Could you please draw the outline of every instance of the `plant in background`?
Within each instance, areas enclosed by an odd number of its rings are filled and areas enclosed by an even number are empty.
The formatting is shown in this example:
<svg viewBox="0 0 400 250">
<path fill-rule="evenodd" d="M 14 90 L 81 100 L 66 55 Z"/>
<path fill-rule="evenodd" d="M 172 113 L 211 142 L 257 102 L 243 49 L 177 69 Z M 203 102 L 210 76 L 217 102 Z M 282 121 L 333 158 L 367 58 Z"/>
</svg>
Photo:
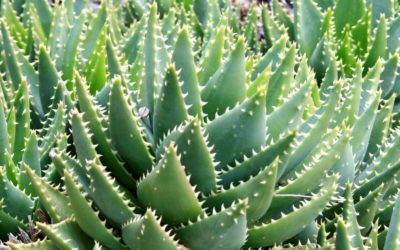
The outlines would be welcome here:
<svg viewBox="0 0 400 250">
<path fill-rule="evenodd" d="M 244 21 L 240 22 L 240 10 L 229 1 L 184 1 L 160 0 L 153 3 L 142 0 L 128 0 L 121 7 L 118 1 L 104 1 L 95 12 L 83 1 L 68 0 L 51 6 L 44 0 L 8 1 L 2 2 L 0 69 L 2 73 L 0 97 L 0 237 L 10 249 L 190 249 L 289 248 L 295 244 L 305 248 L 338 249 L 399 249 L 400 179 L 398 105 L 399 72 L 398 55 L 399 41 L 398 4 L 391 1 L 325 1 L 299 0 L 294 3 L 294 19 L 275 0 L 270 8 L 253 6 Z M 262 11 L 263 35 L 257 29 L 258 11 Z"/>
</svg>

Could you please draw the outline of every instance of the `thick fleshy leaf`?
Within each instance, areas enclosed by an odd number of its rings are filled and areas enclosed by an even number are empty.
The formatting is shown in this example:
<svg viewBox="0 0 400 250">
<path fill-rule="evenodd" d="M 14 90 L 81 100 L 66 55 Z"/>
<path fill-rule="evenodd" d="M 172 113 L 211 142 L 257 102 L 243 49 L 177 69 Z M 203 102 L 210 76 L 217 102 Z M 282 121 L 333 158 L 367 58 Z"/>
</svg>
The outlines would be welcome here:
<svg viewBox="0 0 400 250">
<path fill-rule="evenodd" d="M 110 124 L 110 133 L 112 141 L 119 153 L 126 163 L 126 167 L 138 176 L 143 174 L 150 170 L 153 164 L 153 156 L 150 154 L 148 145 L 144 138 L 144 133 L 143 129 L 140 125 L 138 116 L 132 111 L 136 109 L 130 104 L 130 100 L 125 96 L 125 92 L 120 79 L 117 78 L 113 81 L 111 89 L 109 112 Z"/>
<path fill-rule="evenodd" d="M 223 189 L 218 192 L 207 197 L 204 205 L 210 209 L 215 209 L 220 212 L 223 206 L 227 207 L 239 200 L 248 200 L 247 215 L 247 221 L 250 225 L 261 218 L 269 208 L 274 193 L 274 189 L 276 181 L 279 160 L 277 159 L 269 166 L 262 170 L 256 175 L 248 180 L 234 187 L 232 186 L 228 189 Z"/>
<path fill-rule="evenodd" d="M 153 124 L 154 138 L 156 145 L 160 142 L 164 135 L 165 135 L 175 127 L 183 123 L 188 117 L 188 113 L 185 102 L 184 98 L 175 68 L 173 65 L 169 65 L 165 76 L 164 83 L 161 88 L 159 96 L 156 101 L 153 118 Z"/>
<path fill-rule="evenodd" d="M 155 214 L 151 210 L 147 210 L 143 217 L 139 219 L 133 220 L 124 225 L 122 229 L 122 236 L 123 240 L 127 246 L 131 249 L 155 249 L 176 250 L 178 249 L 178 245 L 160 224 L 160 220 L 157 219 Z"/>
<path fill-rule="evenodd" d="M 126 247 L 120 243 L 118 239 L 113 235 L 111 230 L 106 228 L 105 222 L 101 221 L 96 213 L 91 207 L 91 203 L 86 200 L 85 195 L 79 187 L 79 185 L 75 182 L 74 178 L 71 174 L 64 170 L 64 179 L 66 188 L 70 202 L 70 206 L 74 214 L 76 220 L 82 230 L 88 235 L 102 244 L 112 249 L 126 249 Z"/>
<path fill-rule="evenodd" d="M 179 34 L 175 45 L 175 49 L 173 55 L 172 60 L 175 64 L 176 69 L 179 71 L 179 79 L 183 82 L 182 87 L 182 92 L 186 95 L 185 99 L 185 103 L 189 106 L 188 113 L 193 116 L 201 116 L 202 112 L 200 94 L 199 83 L 197 75 L 195 61 L 194 56 L 192 50 L 192 46 L 189 32 L 187 27 L 184 27 Z"/>
<path fill-rule="evenodd" d="M 266 123 L 265 92 L 261 90 L 258 93 L 240 105 L 222 115 L 206 125 L 206 131 L 209 136 L 210 143 L 215 146 L 216 157 L 215 158 L 219 163 L 216 167 L 218 170 L 223 168 L 234 160 L 239 159 L 244 155 L 251 153 L 254 150 L 260 149 L 265 143 L 266 131 Z"/>
<path fill-rule="evenodd" d="M 298 0 L 294 2 L 294 21 L 296 38 L 299 44 L 301 51 L 305 53 L 309 57 L 311 56 L 316 46 L 320 39 L 320 34 L 322 22 L 322 15 L 319 9 L 316 5 L 312 0 Z"/>
<path fill-rule="evenodd" d="M 246 96 L 246 82 L 245 59 L 245 47 L 243 37 L 240 37 L 237 42 L 229 57 L 221 66 L 214 75 L 210 78 L 205 87 L 201 92 L 201 99 L 207 103 L 203 107 L 203 112 L 208 115 L 206 116 L 211 120 L 215 118 L 216 114 L 221 114 L 228 108 L 232 108 L 239 102 L 243 101 Z M 236 89 L 233 93 L 231 89 Z"/>
<path fill-rule="evenodd" d="M 186 246 L 192 249 L 207 250 L 211 249 L 215 250 L 232 249 L 240 249 L 244 243 L 246 238 L 246 202 L 241 201 L 218 213 L 213 214 L 207 217 L 198 219 L 197 221 L 192 223 L 177 230 L 177 235 L 182 243 Z"/>
<path fill-rule="evenodd" d="M 313 221 L 328 203 L 330 201 L 336 190 L 337 184 L 328 182 L 329 186 L 324 186 L 317 195 L 310 200 L 305 202 L 301 207 L 297 208 L 292 212 L 286 215 L 282 215 L 278 220 L 269 222 L 270 223 L 255 226 L 249 229 L 246 245 L 249 247 L 261 247 L 270 246 L 276 243 L 279 243 L 292 237 L 303 230 L 307 225 Z M 330 178 L 337 179 L 337 177 L 332 177 Z"/>
<path fill-rule="evenodd" d="M 196 219 L 196 217 L 203 214 L 200 203 L 197 199 L 194 189 L 191 185 L 183 167 L 176 153 L 175 147 L 171 144 L 166 151 L 162 159 L 153 169 L 138 185 L 138 200 L 143 204 L 155 210 L 158 216 L 162 216 L 163 221 L 169 224 L 175 225 Z"/>
<path fill-rule="evenodd" d="M 67 250 L 80 249 L 88 249 L 93 248 L 94 244 L 93 240 L 88 237 L 80 228 L 74 219 L 69 218 L 59 223 L 50 225 L 42 223 L 37 224 L 38 228 L 46 234 L 57 247 L 63 249 Z"/>
</svg>

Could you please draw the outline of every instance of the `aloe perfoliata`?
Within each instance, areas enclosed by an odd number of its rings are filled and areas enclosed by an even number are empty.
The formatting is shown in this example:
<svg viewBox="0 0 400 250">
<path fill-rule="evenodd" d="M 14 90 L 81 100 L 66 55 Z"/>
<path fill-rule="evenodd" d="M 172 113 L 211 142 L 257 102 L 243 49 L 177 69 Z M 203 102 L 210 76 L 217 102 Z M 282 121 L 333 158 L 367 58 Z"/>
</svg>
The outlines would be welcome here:
<svg viewBox="0 0 400 250">
<path fill-rule="evenodd" d="M 51 4 L 44 0 L 3 1 L 1 5 L 0 72 L 0 238 L 9 249 L 137 249 L 141 250 L 166 249 L 217 250 L 262 248 L 269 249 L 400 249 L 400 131 L 399 2 L 390 0 L 294 0 L 293 15 L 278 0 L 273 0 L 269 6 L 252 5 L 244 18 L 239 7 L 228 0 L 148 0 L 104 1 L 95 8 L 86 0 L 68 0 Z"/>
</svg>

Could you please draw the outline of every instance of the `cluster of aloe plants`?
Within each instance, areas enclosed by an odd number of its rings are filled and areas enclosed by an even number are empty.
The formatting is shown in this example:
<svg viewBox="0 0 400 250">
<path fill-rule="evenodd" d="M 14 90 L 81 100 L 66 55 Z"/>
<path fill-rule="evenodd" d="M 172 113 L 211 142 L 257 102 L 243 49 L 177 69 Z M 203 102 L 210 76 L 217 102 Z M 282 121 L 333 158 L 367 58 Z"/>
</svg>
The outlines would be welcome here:
<svg viewBox="0 0 400 250">
<path fill-rule="evenodd" d="M 239 7 L 226 0 L 148 0 L 104 1 L 94 10 L 86 0 L 67 0 L 50 4 L 45 0 L 3 0 L 1 4 L 0 79 L 0 239 L 11 249 L 187 249 L 289 248 L 295 245 L 307 249 L 400 249 L 400 123 L 400 68 L 399 64 L 400 32 L 399 3 L 391 0 L 294 0 L 293 16 L 276 0 L 268 6 L 252 6 L 244 18 Z"/>
</svg>

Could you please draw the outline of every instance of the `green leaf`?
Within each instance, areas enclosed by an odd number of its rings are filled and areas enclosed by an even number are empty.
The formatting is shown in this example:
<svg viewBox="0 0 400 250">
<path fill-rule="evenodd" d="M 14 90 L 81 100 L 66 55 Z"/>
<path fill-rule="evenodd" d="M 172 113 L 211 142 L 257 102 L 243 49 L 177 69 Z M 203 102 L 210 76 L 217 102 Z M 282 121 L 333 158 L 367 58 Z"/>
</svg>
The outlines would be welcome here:
<svg viewBox="0 0 400 250">
<path fill-rule="evenodd" d="M 276 107 L 282 104 L 283 100 L 282 99 L 287 96 L 291 83 L 293 80 L 293 74 L 295 62 L 295 58 L 296 54 L 295 46 L 291 46 L 291 47 L 287 52 L 285 57 L 275 71 L 271 77 L 268 87 L 266 95 L 266 105 L 267 113 L 272 113 Z"/>
<path fill-rule="evenodd" d="M 160 224 L 160 220 L 157 219 L 155 213 L 148 209 L 142 218 L 128 222 L 122 229 L 122 237 L 127 246 L 131 249 L 156 249 L 175 250 L 179 249 L 177 244 L 170 235 Z"/>
<path fill-rule="evenodd" d="M 111 138 L 118 152 L 127 164 L 125 166 L 138 176 L 140 176 L 150 170 L 153 164 L 153 157 L 149 151 L 149 146 L 144 137 L 144 133 L 143 129 L 140 125 L 138 116 L 132 111 L 136 109 L 130 104 L 130 100 L 126 96 L 120 79 L 118 78 L 113 81 L 111 88 L 109 117 L 110 121 L 110 132 Z"/>
<path fill-rule="evenodd" d="M 26 81 L 22 81 L 16 94 L 14 98 L 13 104 L 15 111 L 15 120 L 10 125 L 14 127 L 15 134 L 11 134 L 13 143 L 13 159 L 16 164 L 22 159 L 25 146 L 25 138 L 29 137 L 30 131 L 30 121 L 29 104 L 28 87 Z"/>
<path fill-rule="evenodd" d="M 157 151 L 157 160 L 159 160 L 164 152 L 164 150 L 173 140 L 177 147 L 177 154 L 181 156 L 181 162 L 185 169 L 188 176 L 190 175 L 190 181 L 193 187 L 195 185 L 197 190 L 204 194 L 208 194 L 212 191 L 216 189 L 216 175 L 214 167 L 213 157 L 208 146 L 208 142 L 204 134 L 204 130 L 201 126 L 201 120 L 197 117 L 190 121 L 187 125 L 178 129 L 167 136 L 160 146 Z"/>
<path fill-rule="evenodd" d="M 275 221 L 271 221 L 270 223 L 258 225 L 248 230 L 248 235 L 246 245 L 248 247 L 264 247 L 274 245 L 275 243 L 279 243 L 292 237 L 302 231 L 308 224 L 312 222 L 330 201 L 336 190 L 337 184 L 335 183 L 328 182 L 329 186 L 323 186 L 318 194 L 310 200 L 305 202 L 301 207 L 294 209 L 294 211 L 286 215 L 282 215 L 282 217 Z M 331 179 L 338 180 L 335 176 Z"/>
<path fill-rule="evenodd" d="M 299 43 L 300 49 L 303 52 L 310 58 L 315 48 L 321 37 L 320 36 L 321 27 L 323 18 L 321 13 L 319 9 L 316 5 L 312 0 L 298 0 L 294 2 L 294 20 L 296 39 Z"/>
<path fill-rule="evenodd" d="M 197 75 L 195 61 L 194 56 L 192 50 L 192 46 L 188 29 L 187 27 L 184 27 L 179 34 L 177 40 L 172 58 L 172 60 L 175 64 L 176 68 L 179 72 L 179 79 L 183 82 L 182 87 L 182 92 L 186 95 L 185 99 L 185 103 L 189 105 L 188 114 L 195 116 L 202 116 L 202 111 L 200 95 L 199 83 Z"/>
<path fill-rule="evenodd" d="M 45 233 L 58 248 L 67 250 L 80 249 L 92 249 L 94 245 L 93 240 L 88 237 L 80 228 L 75 219 L 69 218 L 59 223 L 50 225 L 42 223 L 37 223 L 38 228 Z"/>
<path fill-rule="evenodd" d="M 1 173 L 0 176 L 0 198 L 3 202 L 1 211 L 8 214 L 8 215 L 12 216 L 13 220 L 17 220 L 22 221 L 26 223 L 28 221 L 28 217 L 32 214 L 34 207 L 34 203 L 30 197 L 24 192 L 16 186 L 11 182 Z"/>
<path fill-rule="evenodd" d="M 251 80 L 254 81 L 265 69 L 266 68 L 271 64 L 271 68 L 274 72 L 281 61 L 281 56 L 285 51 L 286 46 L 288 38 L 287 36 L 283 36 L 278 40 L 274 43 L 274 44 L 262 58 L 254 65 L 252 74 L 251 75 Z"/>
<path fill-rule="evenodd" d="M 275 109 L 267 118 L 266 124 L 267 124 L 268 141 L 273 142 L 279 140 L 281 136 L 290 131 L 294 130 L 298 126 L 301 121 L 306 105 L 306 101 L 310 91 L 310 84 L 306 83 L 297 90 L 293 91 L 293 94 L 280 106 Z"/>
<path fill-rule="evenodd" d="M 188 117 L 187 109 L 186 106 L 175 68 L 173 65 L 169 65 L 166 73 L 164 83 L 161 88 L 160 93 L 155 105 L 153 119 L 153 124 L 154 138 L 156 145 L 160 142 L 164 135 L 165 135 L 171 130 L 175 127 L 183 123 Z"/>
<path fill-rule="evenodd" d="M 175 225 L 196 219 L 196 217 L 203 214 L 200 203 L 197 199 L 194 189 L 191 185 L 183 167 L 176 153 L 176 149 L 172 143 L 166 151 L 162 159 L 153 169 L 138 185 L 137 191 L 138 199 L 142 204 L 155 210 L 158 216 L 162 216 L 163 220 L 168 224 Z M 170 203 L 172 199 L 174 202 Z"/>
<path fill-rule="evenodd" d="M 323 152 L 318 159 L 314 160 L 306 166 L 302 166 L 303 168 L 295 172 L 297 173 L 290 175 L 293 177 L 288 180 L 288 184 L 280 188 L 276 192 L 277 195 L 282 195 L 282 197 L 276 197 L 272 200 L 271 209 L 277 209 L 282 210 L 286 207 L 289 206 L 299 200 L 299 197 L 285 197 L 285 195 L 295 194 L 306 195 L 316 190 L 321 181 L 326 183 L 326 176 L 328 172 L 331 172 L 331 169 L 344 153 L 347 144 L 350 138 L 350 131 L 345 131 L 341 137 L 335 142 L 327 152 Z"/>
<path fill-rule="evenodd" d="M 40 46 L 39 55 L 39 63 L 38 68 L 39 76 L 39 92 L 43 109 L 46 114 L 50 111 L 50 107 L 52 103 L 52 97 L 56 88 L 58 81 L 58 74 L 54 64 L 51 60 L 49 55 L 44 46 Z"/>
<path fill-rule="evenodd" d="M 368 68 L 373 67 L 380 57 L 382 57 L 382 58 L 386 55 L 387 43 L 387 29 L 386 18 L 382 15 L 379 21 L 377 29 L 375 32 L 375 37 L 368 54 L 365 60 L 364 67 L 365 67 L 364 72 L 368 72 L 367 71 Z"/>
<path fill-rule="evenodd" d="M 325 134 L 328 128 L 330 121 L 334 114 L 339 98 L 342 84 L 339 81 L 333 88 L 329 100 L 306 122 L 300 126 L 298 138 L 296 138 L 296 141 L 300 142 L 290 156 L 286 164 L 285 168 L 281 171 L 281 176 L 284 176 L 291 171 L 296 168 L 300 162 L 304 160 L 307 156 L 314 148 L 320 141 Z"/>
<path fill-rule="evenodd" d="M 53 223 L 60 222 L 66 219 L 72 215 L 72 211 L 68 204 L 69 204 L 69 199 L 62 193 L 56 188 L 52 186 L 31 169 L 28 165 L 24 164 L 25 171 L 31 182 L 30 183 L 33 189 L 35 194 L 39 197 L 40 203 L 45 209 L 51 218 Z"/>
<path fill-rule="evenodd" d="M 221 114 L 228 108 L 232 108 L 239 102 L 243 101 L 246 96 L 246 83 L 245 60 L 245 50 L 243 37 L 240 37 L 237 42 L 229 57 L 220 67 L 217 71 L 208 81 L 205 87 L 201 92 L 201 99 L 207 103 L 203 107 L 203 111 L 211 121 L 217 114 Z M 236 90 L 233 92 L 229 90 L 234 89 Z"/>
<path fill-rule="evenodd" d="M 96 148 L 101 156 L 100 160 L 120 182 L 124 186 L 131 189 L 135 189 L 135 182 L 133 178 L 123 166 L 109 142 L 108 131 L 104 115 L 101 112 L 99 107 L 95 105 L 94 101 L 92 96 L 89 96 L 87 88 L 79 75 L 76 75 L 75 87 L 80 110 L 83 112 L 83 118 L 85 122 L 88 122 L 88 131 L 84 130 L 82 120 L 78 119 L 78 115 L 76 115 L 75 123 L 81 123 L 75 127 L 78 129 L 75 131 L 85 134 L 86 146 L 91 144 L 87 134 L 90 131 L 93 135 L 92 137 L 93 143 L 98 145 Z M 85 165 L 85 160 L 90 160 L 94 159 L 94 153 L 89 157 L 79 157 L 82 165 Z M 76 143 L 84 138 L 80 135 L 75 136 L 73 132 L 75 144 Z M 74 132 L 74 125 L 73 130 Z"/>
<path fill-rule="evenodd" d="M 295 131 L 267 146 L 257 153 L 255 153 L 250 157 L 230 168 L 222 173 L 219 177 L 219 184 L 227 190 L 231 184 L 237 185 L 243 181 L 247 180 L 252 176 L 254 176 L 272 163 L 278 156 L 281 160 L 285 158 L 290 151 L 293 146 L 294 140 L 297 134 L 297 131 Z"/>
<path fill-rule="evenodd" d="M 41 240 L 43 241 L 38 241 L 33 243 L 25 244 L 16 244 L 11 242 L 7 244 L 11 249 L 12 250 L 58 250 L 58 247 L 52 241 L 48 240 Z"/>
<path fill-rule="evenodd" d="M 10 152 L 9 135 L 8 136 L 7 126 L 7 122 L 5 112 L 5 108 L 2 100 L 0 98 L 0 165 L 3 166 L 5 165 L 6 161 L 6 160 L 5 156 L 6 152 Z"/>
<path fill-rule="evenodd" d="M 177 234 L 181 242 L 186 246 L 192 249 L 207 250 L 240 249 L 245 242 L 246 238 L 246 202 L 241 201 L 220 212 L 198 220 L 177 230 Z"/>
<path fill-rule="evenodd" d="M 400 197 L 398 194 L 396 203 L 392 213 L 392 216 L 390 222 L 389 228 L 387 234 L 385 243 L 384 250 L 397 249 L 398 249 L 400 245 L 399 242 L 400 232 L 399 228 L 400 220 Z"/>
<path fill-rule="evenodd" d="M 169 59 L 167 51 L 159 25 L 157 21 L 157 6 L 154 2 L 150 8 L 149 17 L 148 15 L 146 34 L 144 42 L 144 50 L 145 62 L 144 69 L 145 71 L 143 83 L 141 90 L 141 104 L 150 110 L 150 117 L 152 117 L 154 113 L 154 97 L 158 94 L 159 90 L 163 84 L 164 75 L 168 64 L 169 63 Z"/>
<path fill-rule="evenodd" d="M 85 195 L 76 183 L 73 176 L 64 169 L 64 180 L 66 188 L 69 198 L 70 202 L 70 206 L 74 214 L 75 218 L 77 222 L 80 227 L 84 232 L 95 240 L 108 247 L 112 249 L 126 249 L 126 247 L 120 243 L 118 239 L 113 235 L 111 230 L 106 228 L 105 222 L 101 221 L 97 214 L 93 211 L 91 207 L 91 202 L 86 201 Z"/>
<path fill-rule="evenodd" d="M 86 167 L 90 183 L 89 187 L 91 191 L 90 196 L 93 200 L 101 212 L 107 218 L 109 222 L 119 227 L 124 223 L 125 223 L 135 216 L 129 200 L 128 201 L 126 190 L 123 190 L 119 185 L 113 178 L 109 177 L 109 175 L 106 171 L 104 166 L 99 165 L 95 160 L 87 161 Z"/>
<path fill-rule="evenodd" d="M 351 242 L 350 243 L 351 236 L 349 232 L 348 233 L 349 224 L 345 222 L 342 218 L 339 218 L 336 225 L 335 245 L 336 249 L 350 250 L 352 249 Z"/>
<path fill-rule="evenodd" d="M 211 37 L 206 44 L 199 62 L 200 67 L 202 70 L 198 72 L 198 77 L 200 85 L 205 85 L 218 69 L 222 62 L 226 32 L 226 26 L 221 24 L 214 32 Z"/>
<path fill-rule="evenodd" d="M 363 16 L 366 11 L 366 5 L 365 0 L 337 0 L 334 10 L 334 16 L 336 31 L 338 37 L 343 37 L 343 31 L 346 25 L 355 26 L 358 21 Z"/>
<path fill-rule="evenodd" d="M 206 131 L 209 136 L 210 143 L 215 146 L 216 157 L 215 158 L 219 163 L 216 167 L 217 171 L 225 167 L 234 160 L 252 152 L 252 150 L 257 150 L 264 146 L 266 134 L 266 125 L 265 92 L 261 90 L 258 93 L 238 106 L 222 115 L 206 125 Z"/>
<path fill-rule="evenodd" d="M 222 207 L 227 206 L 226 207 L 230 206 L 233 202 L 240 200 L 248 200 L 247 215 L 247 223 L 252 224 L 263 216 L 270 206 L 274 191 L 276 180 L 279 160 L 277 159 L 269 166 L 262 170 L 256 175 L 248 180 L 234 187 L 232 186 L 228 189 L 223 189 L 218 192 L 207 197 L 204 205 L 209 209 L 216 209 L 217 211 L 221 211 Z"/>
<path fill-rule="evenodd" d="M 92 53 L 94 53 L 95 45 L 101 33 L 106 21 L 107 13 L 106 6 L 108 5 L 104 2 L 95 13 L 96 13 L 94 17 L 87 28 L 83 42 L 82 47 L 83 51 L 82 52 L 82 57 L 87 60 L 91 57 Z"/>
</svg>

